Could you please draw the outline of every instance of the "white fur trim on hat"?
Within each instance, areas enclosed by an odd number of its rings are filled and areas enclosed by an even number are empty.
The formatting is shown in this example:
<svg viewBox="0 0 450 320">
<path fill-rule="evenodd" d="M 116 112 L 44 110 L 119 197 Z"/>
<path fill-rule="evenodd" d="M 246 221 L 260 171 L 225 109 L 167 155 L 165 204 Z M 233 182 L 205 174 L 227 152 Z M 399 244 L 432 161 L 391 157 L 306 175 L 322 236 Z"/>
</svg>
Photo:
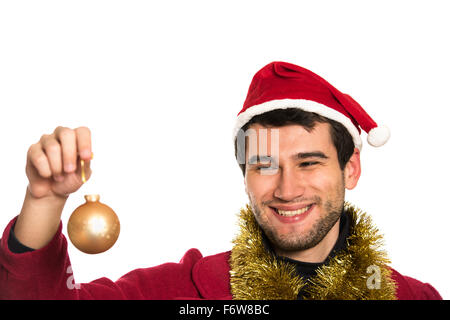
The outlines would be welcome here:
<svg viewBox="0 0 450 320">
<path fill-rule="evenodd" d="M 256 105 L 249 108 L 238 116 L 233 132 L 233 142 L 234 142 L 240 129 L 253 117 L 260 114 L 277 109 L 297 108 L 306 111 L 316 113 L 325 117 L 336 121 L 342 124 L 349 132 L 357 149 L 362 150 L 362 141 L 359 132 L 348 117 L 337 111 L 327 106 L 314 101 L 302 99 L 280 99 L 278 100 L 273 100 Z"/>
</svg>

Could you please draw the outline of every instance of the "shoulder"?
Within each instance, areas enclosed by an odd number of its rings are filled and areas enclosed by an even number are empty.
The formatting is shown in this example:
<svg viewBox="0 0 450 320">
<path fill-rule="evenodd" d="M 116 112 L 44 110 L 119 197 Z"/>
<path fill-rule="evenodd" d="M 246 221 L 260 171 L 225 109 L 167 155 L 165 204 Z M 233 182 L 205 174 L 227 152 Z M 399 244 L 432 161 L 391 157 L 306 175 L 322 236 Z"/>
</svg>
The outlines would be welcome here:
<svg viewBox="0 0 450 320">
<path fill-rule="evenodd" d="M 193 248 L 187 251 L 178 263 L 166 263 L 153 267 L 142 269 L 137 269 L 122 277 L 118 282 L 122 284 L 122 289 L 126 288 L 134 294 L 147 299 L 200 299 L 231 299 L 229 287 L 229 272 L 230 268 L 228 263 L 230 252 L 224 252 L 204 257 L 198 249 Z"/>
<path fill-rule="evenodd" d="M 442 298 L 438 291 L 431 285 L 428 283 L 424 283 L 416 279 L 401 274 L 396 270 L 391 268 L 391 277 L 395 282 L 397 286 L 396 296 L 398 300 L 442 300 Z"/>
<path fill-rule="evenodd" d="M 197 262 L 202 259 L 202 255 L 198 249 L 193 248 L 185 252 L 179 263 L 171 262 L 165 263 L 155 266 L 144 268 L 140 268 L 133 270 L 126 274 L 116 281 L 116 285 L 118 285 L 125 296 L 131 299 L 175 299 L 181 297 L 198 298 L 198 293 L 192 280 L 192 269 Z M 100 280 L 106 281 L 104 278 Z"/>
<path fill-rule="evenodd" d="M 230 273 L 229 275 L 230 268 L 229 263 L 230 251 L 227 251 L 213 255 L 207 256 L 197 261 L 193 268 L 192 276 L 195 284 L 200 293 L 201 296 L 207 299 L 227 299 L 231 298 L 230 289 Z"/>
</svg>

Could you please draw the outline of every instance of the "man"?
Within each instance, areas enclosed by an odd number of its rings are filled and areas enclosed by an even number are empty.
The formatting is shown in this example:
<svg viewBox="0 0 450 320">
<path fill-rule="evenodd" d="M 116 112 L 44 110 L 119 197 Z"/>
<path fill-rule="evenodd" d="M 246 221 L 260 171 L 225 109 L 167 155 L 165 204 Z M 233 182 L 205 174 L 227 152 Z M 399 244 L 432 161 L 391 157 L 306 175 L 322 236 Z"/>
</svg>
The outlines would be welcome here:
<svg viewBox="0 0 450 320">
<path fill-rule="evenodd" d="M 77 164 L 77 156 L 88 164 L 91 156 L 90 131 L 86 128 L 71 129 L 59 127 L 50 135 L 45 135 L 28 150 L 27 171 L 29 182 L 23 207 L 19 216 L 11 221 L 4 232 L 0 249 L 0 299 L 172 299 L 176 298 L 233 299 L 442 299 L 432 286 L 402 275 L 388 266 L 387 256 L 380 248 L 381 237 L 368 216 L 345 201 L 345 189 L 354 189 L 360 176 L 361 128 L 368 133 L 369 144 L 382 146 L 389 138 L 389 129 L 377 125 L 352 97 L 340 92 L 319 76 L 303 68 L 283 62 L 274 62 L 264 67 L 254 76 L 243 108 L 239 115 L 233 135 L 237 160 L 241 167 L 250 204 L 240 214 L 241 229 L 231 251 L 203 258 L 197 249 L 190 249 L 179 262 L 131 271 L 115 282 L 102 278 L 87 284 L 74 284 L 65 239 L 61 232 L 60 216 L 67 197 L 81 186 L 80 168 Z"/>
</svg>

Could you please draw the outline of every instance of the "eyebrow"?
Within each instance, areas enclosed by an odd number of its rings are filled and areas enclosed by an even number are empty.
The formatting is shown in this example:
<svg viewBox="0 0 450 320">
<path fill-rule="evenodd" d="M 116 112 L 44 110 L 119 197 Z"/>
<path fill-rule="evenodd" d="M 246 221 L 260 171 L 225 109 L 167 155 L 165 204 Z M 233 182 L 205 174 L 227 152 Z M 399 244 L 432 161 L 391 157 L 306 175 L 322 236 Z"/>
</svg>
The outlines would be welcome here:
<svg viewBox="0 0 450 320">
<path fill-rule="evenodd" d="M 329 157 L 324 154 L 323 152 L 319 151 L 314 151 L 310 152 L 301 152 L 296 155 L 293 156 L 293 158 L 297 159 L 316 158 L 328 159 Z"/>
<path fill-rule="evenodd" d="M 293 159 L 301 159 L 316 158 L 326 159 L 330 158 L 323 153 L 324 152 L 318 151 L 312 151 L 310 152 L 301 152 L 292 156 Z M 268 156 L 264 156 L 254 155 L 248 159 L 248 164 L 254 164 L 260 162 L 272 162 L 273 158 L 274 157 Z"/>
</svg>

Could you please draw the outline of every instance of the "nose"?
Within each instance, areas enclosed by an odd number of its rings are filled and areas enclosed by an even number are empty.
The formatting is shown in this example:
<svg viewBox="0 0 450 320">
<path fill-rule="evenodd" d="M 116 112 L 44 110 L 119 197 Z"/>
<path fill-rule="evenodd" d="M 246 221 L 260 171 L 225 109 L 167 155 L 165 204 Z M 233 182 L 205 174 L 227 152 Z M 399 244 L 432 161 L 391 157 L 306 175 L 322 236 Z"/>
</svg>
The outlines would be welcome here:
<svg viewBox="0 0 450 320">
<path fill-rule="evenodd" d="M 288 170 L 282 170 L 278 180 L 277 185 L 274 191 L 274 197 L 287 202 L 295 199 L 304 195 L 305 189 L 304 181 L 298 176 Z"/>
</svg>

